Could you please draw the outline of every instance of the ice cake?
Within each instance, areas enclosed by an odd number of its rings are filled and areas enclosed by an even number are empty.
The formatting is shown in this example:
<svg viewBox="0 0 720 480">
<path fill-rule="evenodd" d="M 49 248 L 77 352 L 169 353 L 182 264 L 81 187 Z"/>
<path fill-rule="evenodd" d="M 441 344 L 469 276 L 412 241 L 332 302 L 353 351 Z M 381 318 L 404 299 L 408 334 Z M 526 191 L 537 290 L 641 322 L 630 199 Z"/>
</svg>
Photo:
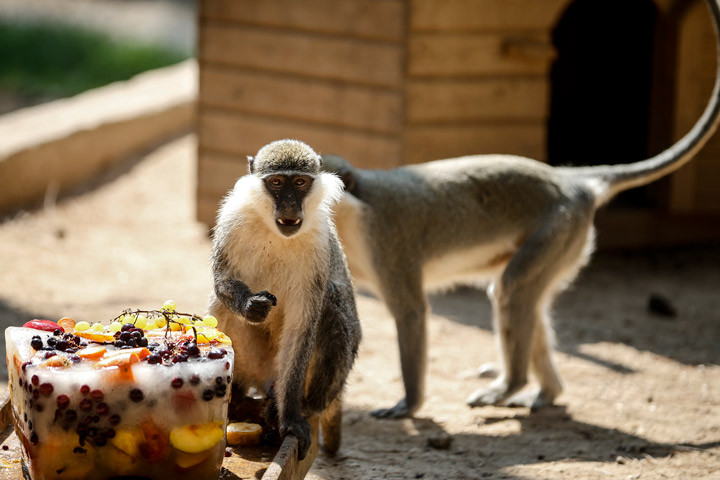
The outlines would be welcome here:
<svg viewBox="0 0 720 480">
<path fill-rule="evenodd" d="M 24 460 L 33 480 L 54 479 L 104 479 L 121 476 L 136 476 L 149 479 L 217 479 L 225 453 L 225 431 L 234 355 L 229 337 L 218 330 L 215 318 L 177 313 L 173 302 L 166 302 L 162 309 L 153 311 L 128 310 L 107 323 L 75 322 L 67 317 L 58 321 L 34 320 L 21 327 L 8 327 L 6 331 L 9 378 L 15 430 L 22 446 Z"/>
</svg>

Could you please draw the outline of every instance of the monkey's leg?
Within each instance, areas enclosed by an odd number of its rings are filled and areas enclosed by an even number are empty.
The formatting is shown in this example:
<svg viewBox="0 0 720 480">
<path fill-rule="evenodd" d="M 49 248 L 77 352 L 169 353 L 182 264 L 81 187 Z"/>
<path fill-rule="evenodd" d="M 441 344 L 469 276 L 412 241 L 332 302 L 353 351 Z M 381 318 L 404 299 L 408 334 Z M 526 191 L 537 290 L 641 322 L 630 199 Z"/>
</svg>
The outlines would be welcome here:
<svg viewBox="0 0 720 480">
<path fill-rule="evenodd" d="M 320 424 L 322 436 L 322 442 L 321 446 L 324 452 L 329 455 L 335 455 L 339 448 L 341 443 L 342 431 L 342 402 L 341 397 L 339 394 L 330 404 L 326 410 L 321 415 L 320 420 Z"/>
<path fill-rule="evenodd" d="M 561 389 L 559 377 L 550 357 L 546 332 L 543 322 L 544 314 L 558 280 L 565 277 L 565 272 L 571 270 L 577 262 L 578 252 L 582 250 L 578 245 L 584 245 L 585 233 L 582 229 L 582 222 L 568 222 L 564 215 L 548 223 L 525 242 L 513 257 L 496 285 L 492 296 L 496 334 L 498 339 L 503 369 L 502 374 L 487 388 L 478 390 L 469 397 L 468 404 L 472 406 L 501 404 L 525 386 L 531 360 L 541 382 L 541 393 L 531 400 L 529 396 L 523 403 L 542 403 L 540 396 L 555 397 Z"/>
<path fill-rule="evenodd" d="M 404 418 L 410 416 L 419 409 L 423 402 L 425 384 L 427 347 L 426 332 L 426 317 L 427 305 L 422 289 L 419 275 L 413 282 L 396 278 L 392 286 L 384 289 L 384 298 L 387 305 L 396 322 L 402 375 L 406 396 L 391 408 L 374 410 L 371 414 L 378 418 Z"/>
</svg>

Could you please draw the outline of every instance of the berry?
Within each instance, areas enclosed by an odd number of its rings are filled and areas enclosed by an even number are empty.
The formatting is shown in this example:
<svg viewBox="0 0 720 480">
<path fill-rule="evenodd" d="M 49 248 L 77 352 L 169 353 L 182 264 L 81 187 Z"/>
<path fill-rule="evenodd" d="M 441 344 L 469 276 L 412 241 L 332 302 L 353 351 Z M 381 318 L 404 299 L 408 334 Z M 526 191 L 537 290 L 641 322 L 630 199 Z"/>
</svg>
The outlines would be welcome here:
<svg viewBox="0 0 720 480">
<path fill-rule="evenodd" d="M 144 398 L 144 394 L 141 389 L 134 388 L 136 389 L 131 390 L 129 394 L 129 398 L 134 402 L 141 402 Z"/>
<path fill-rule="evenodd" d="M 81 400 L 79 404 L 79 406 L 80 410 L 85 411 L 90 411 L 92 408 L 92 402 L 90 399 L 84 398 L 86 399 Z"/>
<path fill-rule="evenodd" d="M 52 358 L 52 357 L 57 355 L 56 352 L 52 351 L 49 351 L 45 353 L 44 358 L 47 359 Z"/>
<path fill-rule="evenodd" d="M 120 423 L 121 419 L 120 415 L 116 414 L 112 414 L 108 419 L 108 423 L 109 421 L 110 425 L 116 425 Z"/>
<path fill-rule="evenodd" d="M 137 343 L 137 346 L 142 347 L 148 347 L 148 342 L 147 338 L 143 337 L 143 338 L 138 339 L 136 343 Z"/>
<path fill-rule="evenodd" d="M 72 410 L 67 410 L 65 413 L 65 420 L 70 423 L 74 422 L 77 418 L 77 413 L 76 411 L 71 409 Z"/>
<path fill-rule="evenodd" d="M 135 328 L 135 325 L 132 323 L 126 323 L 122 325 L 121 330 L 122 332 L 126 332 L 131 330 L 131 329 Z"/>
<path fill-rule="evenodd" d="M 80 388 L 80 392 L 83 394 L 88 394 L 90 391 L 90 387 L 87 385 L 82 385 Z"/>
<path fill-rule="evenodd" d="M 193 342 L 188 345 L 187 350 L 188 355 L 192 356 L 196 356 L 200 354 L 200 350 L 196 343 Z"/>
<path fill-rule="evenodd" d="M 224 379 L 221 377 L 219 376 L 215 378 L 215 381 L 216 385 L 223 385 L 224 383 Z"/>
<path fill-rule="evenodd" d="M 90 391 L 90 397 L 94 400 L 101 400 L 104 398 L 104 394 L 102 391 L 102 390 L 97 389 Z"/>
<path fill-rule="evenodd" d="M 37 375 L 33 375 L 31 378 L 31 381 L 33 385 L 37 386 L 39 383 L 39 377 Z"/>
<path fill-rule="evenodd" d="M 175 377 L 171 382 L 171 387 L 177 389 L 182 387 L 184 383 L 183 379 L 179 377 Z"/>
<path fill-rule="evenodd" d="M 35 350 L 39 350 L 43 348 L 43 343 L 40 337 L 38 336 L 34 336 L 31 341 L 30 343 L 31 347 L 35 349 Z"/>
<path fill-rule="evenodd" d="M 132 338 L 132 337 L 131 333 L 126 330 L 122 332 L 119 337 L 119 340 L 126 342 Z M 132 325 L 130 324 L 125 324 L 128 325 Z"/>
<path fill-rule="evenodd" d="M 34 432 L 33 432 L 30 437 L 30 440 L 31 444 L 36 445 L 39 443 L 39 439 L 36 433 Z"/>
<path fill-rule="evenodd" d="M 64 330 L 60 328 L 58 328 L 54 330 L 53 333 L 54 336 L 59 336 L 63 334 Z"/>
<path fill-rule="evenodd" d="M 70 400 L 68 395 L 62 394 L 57 397 L 57 405 L 58 409 L 65 409 L 68 405 L 69 407 Z"/>
<path fill-rule="evenodd" d="M 47 396 L 48 396 L 53 392 L 54 388 L 52 384 L 50 383 L 44 383 L 39 386 L 39 390 L 42 395 Z"/>
<path fill-rule="evenodd" d="M 96 407 L 96 413 L 99 415 L 104 415 L 108 414 L 110 409 L 109 408 L 108 404 L 104 402 L 100 402 Z"/>
<path fill-rule="evenodd" d="M 50 346 L 55 347 L 57 343 L 57 339 L 54 337 L 49 337 L 46 342 L 47 342 L 48 346 Z"/>
<path fill-rule="evenodd" d="M 210 359 L 219 359 L 223 357 L 224 355 L 220 350 L 213 348 L 208 353 L 207 357 Z"/>
<path fill-rule="evenodd" d="M 200 380 L 199 376 L 195 374 L 194 374 L 190 377 L 189 382 L 193 385 L 198 385 L 200 381 Z"/>
<path fill-rule="evenodd" d="M 126 344 L 124 341 L 120 340 L 119 340 L 115 342 L 114 345 L 117 348 L 121 348 L 127 345 Z"/>
<path fill-rule="evenodd" d="M 155 354 L 152 354 L 147 357 L 147 362 L 150 364 L 158 364 L 160 363 L 162 359 L 159 355 Z"/>
<path fill-rule="evenodd" d="M 203 400 L 208 401 L 212 400 L 214 398 L 215 394 L 214 390 L 210 389 L 205 389 L 203 392 L 202 396 Z"/>
</svg>

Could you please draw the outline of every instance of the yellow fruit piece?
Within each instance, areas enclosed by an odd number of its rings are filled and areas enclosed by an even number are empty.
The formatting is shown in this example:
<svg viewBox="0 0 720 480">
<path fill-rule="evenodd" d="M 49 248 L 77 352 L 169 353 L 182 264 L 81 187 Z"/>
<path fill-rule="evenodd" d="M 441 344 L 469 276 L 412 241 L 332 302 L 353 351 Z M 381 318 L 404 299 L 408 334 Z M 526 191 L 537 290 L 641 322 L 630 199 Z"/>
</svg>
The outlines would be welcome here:
<svg viewBox="0 0 720 480">
<path fill-rule="evenodd" d="M 105 355 L 106 351 L 106 347 L 99 345 L 92 345 L 94 346 L 89 346 L 77 352 L 77 355 L 82 358 L 95 360 L 101 358 Z"/>
<path fill-rule="evenodd" d="M 90 328 L 90 324 L 88 322 L 84 321 L 80 321 L 75 324 L 75 330 L 81 332 L 89 329 Z"/>
<path fill-rule="evenodd" d="M 121 429 L 116 431 L 116 435 L 109 442 L 116 448 L 120 450 L 134 459 L 138 458 L 140 453 L 140 445 L 145 442 L 145 436 L 143 430 L 139 428 L 132 428 L 128 429 Z"/>
<path fill-rule="evenodd" d="M 210 327 L 215 328 L 218 326 L 218 321 L 216 317 L 211 315 L 210 315 L 203 317 L 203 322 L 206 326 Z"/>
<path fill-rule="evenodd" d="M 177 451 L 175 459 L 175 463 L 182 469 L 188 469 L 194 466 L 199 464 L 208 458 L 212 452 L 212 450 L 207 450 L 197 453 L 188 453 L 180 451 Z"/>
<path fill-rule="evenodd" d="M 63 356 L 59 355 L 55 355 L 43 361 L 40 365 L 43 367 L 49 367 L 62 368 L 69 367 L 71 364 L 70 360 Z"/>
<path fill-rule="evenodd" d="M 259 445 L 262 433 L 262 427 L 258 424 L 242 422 L 237 422 L 228 424 L 227 429 L 227 441 L 229 445 L 238 446 L 250 446 Z"/>
<path fill-rule="evenodd" d="M 209 450 L 220 442 L 224 437 L 223 422 L 218 421 L 200 424 L 187 425 L 175 428 L 171 431 L 169 436 L 171 445 L 176 449 L 186 453 L 199 453 L 205 450 Z"/>
<path fill-rule="evenodd" d="M 167 311 L 176 311 L 176 302 L 172 300 L 166 300 L 162 306 L 162 310 Z"/>
<path fill-rule="evenodd" d="M 167 324 L 167 322 L 165 318 L 163 317 L 159 317 L 155 319 L 154 320 L 154 324 L 155 328 L 164 328 Z"/>
<path fill-rule="evenodd" d="M 135 327 L 143 329 L 145 329 L 147 325 L 148 321 L 147 317 L 143 316 L 139 316 L 136 320 L 135 323 Z"/>
<path fill-rule="evenodd" d="M 117 332 L 121 330 L 122 326 L 122 324 L 121 323 L 116 321 L 111 323 L 108 328 L 110 332 Z"/>
<path fill-rule="evenodd" d="M 92 329 L 99 332 L 103 331 L 105 328 L 105 326 L 101 323 L 97 322 L 92 325 Z"/>
<path fill-rule="evenodd" d="M 86 339 L 98 342 L 114 342 L 115 340 L 111 332 L 98 332 L 94 330 L 79 331 L 81 332 L 76 331 L 76 335 Z"/>
<path fill-rule="evenodd" d="M 182 326 L 179 324 L 174 322 L 170 324 L 170 330 L 173 331 L 178 331 L 182 330 Z"/>
</svg>

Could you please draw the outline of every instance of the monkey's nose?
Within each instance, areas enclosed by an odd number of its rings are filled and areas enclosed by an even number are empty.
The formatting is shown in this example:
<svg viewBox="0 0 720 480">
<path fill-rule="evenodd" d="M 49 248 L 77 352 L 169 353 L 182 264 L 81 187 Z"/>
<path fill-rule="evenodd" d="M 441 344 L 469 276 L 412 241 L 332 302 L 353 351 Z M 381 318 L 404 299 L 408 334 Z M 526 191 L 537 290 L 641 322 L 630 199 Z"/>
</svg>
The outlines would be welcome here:
<svg viewBox="0 0 720 480">
<path fill-rule="evenodd" d="M 275 221 L 281 225 L 288 226 L 299 226 L 302 220 L 298 218 L 294 219 L 286 218 L 279 218 Z"/>
</svg>

